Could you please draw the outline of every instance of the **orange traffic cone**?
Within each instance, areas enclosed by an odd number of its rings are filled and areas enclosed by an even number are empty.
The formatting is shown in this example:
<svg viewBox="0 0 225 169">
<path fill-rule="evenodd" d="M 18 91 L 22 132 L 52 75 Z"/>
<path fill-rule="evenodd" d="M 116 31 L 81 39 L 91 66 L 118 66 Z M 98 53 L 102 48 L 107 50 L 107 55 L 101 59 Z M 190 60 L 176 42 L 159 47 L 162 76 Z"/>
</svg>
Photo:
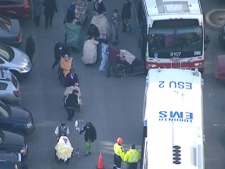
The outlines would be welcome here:
<svg viewBox="0 0 225 169">
<path fill-rule="evenodd" d="M 100 153 L 97 165 L 97 169 L 104 169 L 103 162 L 103 158 L 101 153 Z"/>
</svg>

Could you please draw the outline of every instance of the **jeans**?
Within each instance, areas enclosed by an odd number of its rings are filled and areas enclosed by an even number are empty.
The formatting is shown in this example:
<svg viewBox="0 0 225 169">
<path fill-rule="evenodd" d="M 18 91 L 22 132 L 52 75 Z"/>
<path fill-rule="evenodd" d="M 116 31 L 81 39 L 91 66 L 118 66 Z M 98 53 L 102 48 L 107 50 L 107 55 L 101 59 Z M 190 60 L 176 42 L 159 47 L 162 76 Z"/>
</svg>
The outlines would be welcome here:
<svg viewBox="0 0 225 169">
<path fill-rule="evenodd" d="M 127 163 L 127 169 L 137 169 L 137 167 L 138 163 L 136 162 L 134 163 Z"/>
<path fill-rule="evenodd" d="M 92 142 L 89 138 L 86 143 L 85 151 L 85 155 L 86 153 L 87 155 L 91 153 L 92 147 Z"/>
</svg>

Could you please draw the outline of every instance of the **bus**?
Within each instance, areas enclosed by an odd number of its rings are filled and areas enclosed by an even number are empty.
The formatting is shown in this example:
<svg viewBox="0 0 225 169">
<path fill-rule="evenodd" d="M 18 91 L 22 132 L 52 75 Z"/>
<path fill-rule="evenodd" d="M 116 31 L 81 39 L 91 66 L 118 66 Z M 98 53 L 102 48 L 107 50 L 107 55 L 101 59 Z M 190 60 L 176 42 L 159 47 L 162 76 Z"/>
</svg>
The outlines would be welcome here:
<svg viewBox="0 0 225 169">
<path fill-rule="evenodd" d="M 199 0 L 140 0 L 138 7 L 138 12 L 139 32 L 140 30 L 139 39 L 139 46 L 141 49 L 141 58 L 145 61 L 145 65 L 146 69 L 163 68 L 189 68 L 194 70 L 196 67 L 202 74 L 204 71 L 204 52 L 209 42 L 208 40 L 205 40 L 204 30 L 203 15 L 200 2 Z"/>
<path fill-rule="evenodd" d="M 164 168 L 173 169 L 184 169 L 188 168 L 204 169 L 204 143 L 203 110 L 203 82 L 200 71 L 196 70 L 162 69 L 150 69 L 147 76 L 143 110 L 143 130 L 142 153 L 141 169 L 149 169 L 153 168 L 160 169 Z"/>
</svg>

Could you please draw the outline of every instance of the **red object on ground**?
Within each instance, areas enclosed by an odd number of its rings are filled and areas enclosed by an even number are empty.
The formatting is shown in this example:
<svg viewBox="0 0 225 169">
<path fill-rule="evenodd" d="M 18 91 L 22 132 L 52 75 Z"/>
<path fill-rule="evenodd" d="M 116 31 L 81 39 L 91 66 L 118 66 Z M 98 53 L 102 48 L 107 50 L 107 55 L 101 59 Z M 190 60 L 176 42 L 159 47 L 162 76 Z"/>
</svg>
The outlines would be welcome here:
<svg viewBox="0 0 225 169">
<path fill-rule="evenodd" d="M 97 169 L 104 169 L 103 162 L 103 158 L 101 153 L 100 153 L 97 165 Z"/>
</svg>

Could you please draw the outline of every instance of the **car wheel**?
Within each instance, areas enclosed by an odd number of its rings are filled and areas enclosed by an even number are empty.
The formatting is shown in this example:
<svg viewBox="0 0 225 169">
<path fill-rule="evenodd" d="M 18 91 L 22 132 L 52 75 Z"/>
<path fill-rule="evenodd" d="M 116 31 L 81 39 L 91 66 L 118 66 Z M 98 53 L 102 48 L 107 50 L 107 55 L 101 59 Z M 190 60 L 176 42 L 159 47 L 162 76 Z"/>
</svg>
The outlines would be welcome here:
<svg viewBox="0 0 225 169">
<path fill-rule="evenodd" d="M 17 129 L 15 130 L 13 130 L 13 132 L 22 136 L 26 135 L 25 134 L 24 131 Z"/>
</svg>

